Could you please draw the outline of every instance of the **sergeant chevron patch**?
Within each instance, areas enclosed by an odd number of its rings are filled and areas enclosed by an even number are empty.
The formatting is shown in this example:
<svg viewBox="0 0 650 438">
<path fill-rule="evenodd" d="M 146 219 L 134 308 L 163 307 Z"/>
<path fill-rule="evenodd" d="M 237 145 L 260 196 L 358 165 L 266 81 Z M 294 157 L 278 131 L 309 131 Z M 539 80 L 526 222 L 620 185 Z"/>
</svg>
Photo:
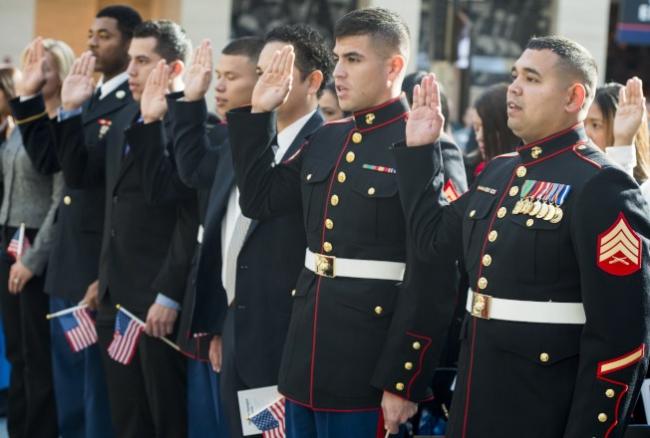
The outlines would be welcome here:
<svg viewBox="0 0 650 438">
<path fill-rule="evenodd" d="M 624 276 L 629 275 L 639 270 L 641 266 L 642 250 L 642 245 L 641 240 L 629 223 L 622 212 L 620 214 L 614 224 L 607 230 L 598 236 L 597 259 L 598 267 L 607 273 L 618 276 Z"/>
</svg>

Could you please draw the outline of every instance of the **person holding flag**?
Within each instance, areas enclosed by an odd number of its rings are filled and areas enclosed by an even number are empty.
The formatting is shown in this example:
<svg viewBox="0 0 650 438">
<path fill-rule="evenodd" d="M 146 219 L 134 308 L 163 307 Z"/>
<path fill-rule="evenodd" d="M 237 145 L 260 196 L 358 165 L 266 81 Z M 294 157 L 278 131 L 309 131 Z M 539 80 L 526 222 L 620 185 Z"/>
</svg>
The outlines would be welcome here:
<svg viewBox="0 0 650 438">
<path fill-rule="evenodd" d="M 0 146 L 0 172 L 3 183 L 3 196 L 0 208 L 1 237 L 0 248 L 0 302 L 2 306 L 3 327 L 6 338 L 7 357 L 12 367 L 8 397 L 8 414 L 7 425 L 10 436 L 58 437 L 58 430 L 52 378 L 49 325 L 45 317 L 49 307 L 49 300 L 44 291 L 44 275 L 52 240 L 53 221 L 61 195 L 63 180 L 60 173 L 48 176 L 41 175 L 36 171 L 25 150 L 20 130 L 16 129 L 10 114 L 9 100 L 15 96 L 15 82 L 19 77 L 19 72 L 11 68 L 0 69 L 0 112 L 9 118 L 11 126 Z M 47 75 L 44 89 L 61 90 L 61 76 L 55 73 Z M 53 115 L 60 103 L 60 91 L 49 92 L 46 107 Z M 64 52 L 69 52 L 72 59 L 72 50 L 62 42 L 57 42 Z"/>
</svg>

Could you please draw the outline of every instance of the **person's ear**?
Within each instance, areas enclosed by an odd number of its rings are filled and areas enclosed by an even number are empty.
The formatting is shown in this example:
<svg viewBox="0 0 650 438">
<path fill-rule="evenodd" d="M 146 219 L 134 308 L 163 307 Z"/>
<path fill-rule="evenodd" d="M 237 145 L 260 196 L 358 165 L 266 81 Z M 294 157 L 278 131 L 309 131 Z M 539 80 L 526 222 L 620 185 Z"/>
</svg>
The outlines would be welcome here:
<svg viewBox="0 0 650 438">
<path fill-rule="evenodd" d="M 184 64 L 181 60 L 177 60 L 169 64 L 169 72 L 170 80 L 173 80 L 178 77 L 183 75 L 184 69 Z"/>
<path fill-rule="evenodd" d="M 316 95 L 320 89 L 324 78 L 323 73 L 319 70 L 312 71 L 307 78 L 309 82 L 308 90 L 308 94 Z"/>
<path fill-rule="evenodd" d="M 576 113 L 582 110 L 586 100 L 587 96 L 587 92 L 586 88 L 583 84 L 579 83 L 575 83 L 571 85 L 568 91 L 567 102 L 565 106 L 566 111 L 570 113 Z"/>
</svg>

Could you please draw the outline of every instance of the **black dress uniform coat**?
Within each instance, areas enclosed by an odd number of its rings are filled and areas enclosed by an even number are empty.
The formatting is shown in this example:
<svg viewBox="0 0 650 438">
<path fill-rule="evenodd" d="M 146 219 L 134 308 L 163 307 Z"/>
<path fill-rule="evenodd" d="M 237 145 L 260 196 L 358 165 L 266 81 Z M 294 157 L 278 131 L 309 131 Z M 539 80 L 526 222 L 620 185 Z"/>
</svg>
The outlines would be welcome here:
<svg viewBox="0 0 650 438">
<path fill-rule="evenodd" d="M 319 276 L 304 268 L 297 281 L 290 324 L 280 369 L 279 388 L 286 398 L 318 410 L 358 410 L 379 408 L 383 389 L 413 400 L 423 400 L 432 397 L 428 385 L 443 341 L 442 335 L 449 321 L 453 307 L 453 296 L 445 297 L 430 286 L 436 281 L 444 284 L 452 276 L 447 266 L 415 262 L 408 268 L 404 282 L 382 280 Z M 260 220 L 302 210 L 308 246 L 311 251 L 344 258 L 404 262 L 408 251 L 405 222 L 401 212 L 395 175 L 390 171 L 395 165 L 389 146 L 403 135 L 408 109 L 405 99 L 394 99 L 376 108 L 368 109 L 340 122 L 327 124 L 315 132 L 297 153 L 281 165 L 273 166 L 272 140 L 275 134 L 275 119 L 272 113 L 252 114 L 246 109 L 229 112 L 228 119 L 237 184 L 241 191 L 240 204 L 245 215 Z M 462 187 L 465 179 L 462 164 L 458 159 L 456 175 L 461 175 L 456 184 Z M 269 248 L 269 257 L 281 257 L 282 248 Z"/>
<path fill-rule="evenodd" d="M 157 124 L 144 125 L 136 123 L 139 107 L 135 103 L 126 107 L 115 117 L 114 124 L 121 129 L 112 129 L 96 147 L 88 148 L 79 134 L 80 117 L 73 117 L 56 124 L 58 153 L 67 185 L 80 188 L 105 185 L 105 217 L 99 270 L 100 300 L 109 292 L 112 304 L 121 304 L 136 315 L 144 316 L 159 292 L 181 304 L 192 253 L 189 249 L 195 237 L 192 218 L 196 216 L 196 201 L 194 192 L 182 184 L 176 174 L 169 176 L 166 161 L 143 160 L 137 155 L 148 153 L 147 147 L 164 147 L 172 157 L 171 134 L 166 135 Z M 145 171 L 141 167 L 143 162 L 159 167 Z M 162 185 L 165 190 L 152 190 L 155 185 Z M 179 198 L 186 199 L 187 203 L 179 203 Z"/>
<path fill-rule="evenodd" d="M 440 162 L 427 159 L 438 146 L 395 149 L 401 195 L 408 223 L 421 256 L 429 258 L 442 254 L 448 257 L 462 257 L 473 289 L 495 298 L 532 302 L 583 303 L 586 323 L 519 322 L 494 319 L 483 313 L 484 306 L 470 306 L 463 327 L 459 370 L 447 438 L 501 437 L 564 437 L 568 438 L 621 437 L 647 367 L 649 292 L 648 240 L 650 234 L 649 211 L 634 180 L 606 160 L 601 152 L 589 143 L 581 124 L 555 135 L 521 147 L 516 152 L 492 159 L 469 192 L 447 207 L 435 208 L 435 193 L 423 188 L 431 183 L 430 175 L 440 171 Z M 561 221 L 534 217 L 514 209 L 528 180 L 571 186 L 563 205 Z"/>
<path fill-rule="evenodd" d="M 104 187 L 100 186 L 83 189 L 75 189 L 65 185 L 62 201 L 57 212 L 54 239 L 49 258 L 45 286 L 45 292 L 75 302 L 82 299 L 89 284 L 98 279 L 98 270 L 104 215 Z M 61 170 L 56 154 L 54 125 L 57 121 L 48 119 L 42 95 L 21 102 L 19 98 L 13 99 L 11 104 L 14 115 L 18 121 L 26 150 L 36 169 L 41 173 L 50 174 Z M 118 112 L 133 102 L 127 81 L 100 100 L 95 96 L 84 103 L 82 108 L 81 125 L 86 146 L 93 147 L 107 135 Z"/>
</svg>

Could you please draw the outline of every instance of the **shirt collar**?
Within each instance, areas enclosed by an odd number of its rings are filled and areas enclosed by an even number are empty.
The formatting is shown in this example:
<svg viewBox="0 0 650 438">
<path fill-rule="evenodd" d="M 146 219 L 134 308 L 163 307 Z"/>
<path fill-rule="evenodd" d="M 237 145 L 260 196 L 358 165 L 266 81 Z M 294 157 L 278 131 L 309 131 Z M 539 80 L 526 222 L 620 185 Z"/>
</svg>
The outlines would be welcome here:
<svg viewBox="0 0 650 438">
<path fill-rule="evenodd" d="M 126 71 L 125 71 L 105 82 L 104 82 L 102 78 L 96 88 L 101 89 L 100 100 L 104 98 L 116 89 L 121 85 L 128 79 L 128 75 Z"/>
<path fill-rule="evenodd" d="M 317 110 L 314 110 L 295 121 L 277 134 L 278 149 L 275 154 L 276 162 L 280 162 L 299 133 L 311 117 L 315 114 Z"/>
</svg>

